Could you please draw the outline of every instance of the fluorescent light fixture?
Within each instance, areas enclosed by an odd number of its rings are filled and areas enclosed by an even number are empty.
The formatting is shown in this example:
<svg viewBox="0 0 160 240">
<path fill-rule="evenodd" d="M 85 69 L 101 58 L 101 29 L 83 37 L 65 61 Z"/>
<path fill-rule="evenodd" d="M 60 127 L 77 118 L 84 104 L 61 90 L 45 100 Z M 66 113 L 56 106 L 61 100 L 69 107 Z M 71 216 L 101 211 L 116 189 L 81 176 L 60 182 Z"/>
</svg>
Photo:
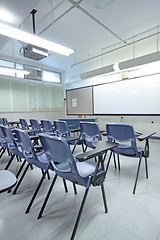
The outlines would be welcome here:
<svg viewBox="0 0 160 240">
<path fill-rule="evenodd" d="M 114 72 L 113 64 L 100 68 L 87 72 L 80 74 L 80 78 L 83 79 L 89 78 L 105 74 L 109 73 Z"/>
<path fill-rule="evenodd" d="M 38 49 L 34 47 L 32 49 L 33 52 L 47 57 L 48 56 L 48 52 L 46 52 L 42 50 Z"/>
<path fill-rule="evenodd" d="M 0 24 L 0 34 L 1 34 L 8 37 L 19 40 L 20 41 L 28 43 L 41 48 L 45 48 L 48 50 L 62 54 L 68 56 L 73 53 L 75 52 L 75 51 L 71 49 L 55 43 L 42 38 L 37 36 L 33 34 L 28 33 L 16 28 L 14 28 L 5 24 L 1 23 Z"/>
<path fill-rule="evenodd" d="M 14 74 L 17 74 L 21 73 L 22 74 L 26 74 L 26 75 L 30 73 L 31 72 L 21 69 L 17 69 L 5 67 L 1 67 L 0 65 L 0 75 L 3 75 L 14 76 Z"/>
<path fill-rule="evenodd" d="M 160 60 L 160 52 L 156 52 L 154 53 L 153 53 L 139 57 L 132 59 L 122 62 L 119 63 L 119 66 L 120 70 L 130 69 L 131 68 L 139 66 L 150 63 L 155 62 Z"/>
</svg>

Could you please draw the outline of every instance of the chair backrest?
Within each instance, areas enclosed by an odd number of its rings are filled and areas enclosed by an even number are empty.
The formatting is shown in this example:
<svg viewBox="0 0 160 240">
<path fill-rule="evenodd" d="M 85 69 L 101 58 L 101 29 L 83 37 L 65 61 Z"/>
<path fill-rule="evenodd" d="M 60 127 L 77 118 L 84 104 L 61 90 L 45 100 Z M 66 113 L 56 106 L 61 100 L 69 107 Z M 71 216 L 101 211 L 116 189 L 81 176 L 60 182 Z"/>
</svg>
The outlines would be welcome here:
<svg viewBox="0 0 160 240">
<path fill-rule="evenodd" d="M 44 170 L 48 170 L 49 164 L 47 157 L 43 149 L 38 151 L 36 154 L 36 152 L 29 136 L 27 132 L 27 131 L 19 129 L 15 129 L 14 131 L 15 131 L 17 137 L 20 144 L 22 148 L 22 152 L 26 160 L 31 164 L 33 164 L 39 168 Z"/>
<path fill-rule="evenodd" d="M 34 148 L 34 147 L 28 134 L 25 130 L 17 129 L 14 130 L 17 138 L 22 149 L 23 154 L 26 160 L 30 162 L 31 159 L 32 160 L 37 160 L 37 156 L 35 151 Z M 34 162 L 34 161 L 30 163 L 33 163 L 34 165 Z"/>
<path fill-rule="evenodd" d="M 85 144 L 90 147 L 93 148 L 93 147 L 92 143 L 98 141 L 102 140 L 102 139 L 99 127 L 97 123 L 98 122 L 86 122 L 82 121 L 84 122 L 80 122 L 80 126 L 81 136 Z"/>
<path fill-rule="evenodd" d="M 19 119 L 21 126 L 23 129 L 29 129 L 28 123 L 27 123 L 26 119 Z"/>
<path fill-rule="evenodd" d="M 22 158 L 24 157 L 22 153 L 22 151 L 19 147 L 19 144 L 15 139 L 9 127 L 7 126 L 1 126 L 2 131 L 4 135 L 6 143 L 7 143 L 8 149 L 9 149 L 11 153 L 15 154 Z"/>
<path fill-rule="evenodd" d="M 1 117 L 0 118 L 0 124 L 2 124 L 3 126 L 4 123 Z"/>
<path fill-rule="evenodd" d="M 36 130 L 40 132 L 41 130 L 40 124 L 39 123 L 37 119 L 31 119 L 29 120 L 31 125 L 32 129 Z"/>
<path fill-rule="evenodd" d="M 56 135 L 59 136 L 63 137 L 66 136 L 70 136 L 70 134 L 67 123 L 66 122 L 66 121 L 55 120 L 54 123 Z"/>
<path fill-rule="evenodd" d="M 41 122 L 42 128 L 44 132 L 54 132 L 53 129 L 52 124 L 50 120 L 41 120 Z"/>
<path fill-rule="evenodd" d="M 115 141 L 121 143 L 128 143 L 128 147 L 131 148 L 132 148 L 133 154 L 136 154 L 137 152 L 137 148 L 135 135 L 134 130 L 132 125 L 126 124 L 113 123 L 109 124 L 106 124 L 106 129 L 108 141 Z"/>
<path fill-rule="evenodd" d="M 67 179 L 73 182 L 81 185 L 86 186 L 88 182 L 84 181 L 86 180 L 84 177 L 80 176 L 74 159 L 70 149 L 67 142 L 65 138 L 61 137 L 54 136 L 50 136 L 46 134 L 41 133 L 39 136 L 40 136 L 40 140 L 44 150 L 47 156 L 49 161 L 52 162 L 52 165 L 54 169 L 58 175 L 65 179 Z"/>
<path fill-rule="evenodd" d="M 9 126 L 8 120 L 6 118 L 2 118 L 3 124 L 3 125 L 8 126 Z"/>
<path fill-rule="evenodd" d="M 2 130 L 2 127 L 5 125 L 0 124 L 0 146 L 2 146 L 6 148 L 7 146 L 8 148 L 4 134 Z"/>
</svg>

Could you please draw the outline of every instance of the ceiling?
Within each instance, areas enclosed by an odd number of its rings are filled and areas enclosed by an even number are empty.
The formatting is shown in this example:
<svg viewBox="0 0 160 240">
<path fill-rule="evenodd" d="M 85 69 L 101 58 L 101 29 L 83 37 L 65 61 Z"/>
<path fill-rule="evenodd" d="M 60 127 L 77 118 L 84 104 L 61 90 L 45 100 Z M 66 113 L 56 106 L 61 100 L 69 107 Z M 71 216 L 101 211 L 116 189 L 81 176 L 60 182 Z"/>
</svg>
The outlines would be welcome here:
<svg viewBox="0 0 160 240">
<path fill-rule="evenodd" d="M 133 40 L 133 37 L 138 35 L 153 28 L 159 31 L 158 27 L 160 22 L 160 0 L 87 0 L 0 0 L 0 20 L 4 20 L 2 17 L 1 10 L 4 9 L 11 14 L 11 20 L 8 16 L 8 22 L 18 27 L 22 28 L 26 31 L 33 32 L 32 25 L 32 19 L 30 13 L 35 8 L 37 12 L 35 16 L 36 20 L 36 34 L 47 39 L 58 43 L 75 50 L 75 53 L 68 57 L 55 53 L 50 53 L 50 56 L 40 61 L 43 64 L 57 68 L 66 69 L 73 64 L 79 61 L 82 61 L 91 56 L 102 53 L 103 49 L 113 48 L 119 45 L 124 45 Z M 24 58 L 18 52 L 22 44 L 17 41 L 7 39 L 0 34 L 0 54 L 21 59 Z"/>
</svg>

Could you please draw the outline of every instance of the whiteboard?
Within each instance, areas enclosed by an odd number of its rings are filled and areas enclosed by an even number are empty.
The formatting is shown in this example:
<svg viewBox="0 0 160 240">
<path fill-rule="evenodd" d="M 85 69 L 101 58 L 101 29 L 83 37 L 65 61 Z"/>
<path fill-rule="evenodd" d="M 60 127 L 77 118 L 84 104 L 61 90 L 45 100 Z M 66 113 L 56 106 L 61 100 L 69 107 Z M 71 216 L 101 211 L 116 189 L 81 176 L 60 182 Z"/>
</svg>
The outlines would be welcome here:
<svg viewBox="0 0 160 240">
<path fill-rule="evenodd" d="M 124 80 L 117 82 L 95 86 L 93 87 L 94 107 L 94 114 L 122 114 L 120 115 L 127 114 L 160 114 L 160 74 L 151 76 L 144 77 Z"/>
</svg>

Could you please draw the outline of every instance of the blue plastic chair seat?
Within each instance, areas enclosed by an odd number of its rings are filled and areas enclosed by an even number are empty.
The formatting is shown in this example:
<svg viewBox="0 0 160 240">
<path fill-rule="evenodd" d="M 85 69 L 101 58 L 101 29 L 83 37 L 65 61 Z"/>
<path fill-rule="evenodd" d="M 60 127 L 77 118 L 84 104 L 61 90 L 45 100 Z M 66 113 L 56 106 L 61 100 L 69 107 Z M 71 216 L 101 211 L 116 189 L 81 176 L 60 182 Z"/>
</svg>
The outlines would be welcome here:
<svg viewBox="0 0 160 240">
<path fill-rule="evenodd" d="M 90 176 L 91 175 L 95 172 L 96 164 L 89 162 L 85 161 L 87 162 L 80 162 L 77 160 L 75 160 L 78 171 L 80 176 L 85 178 Z"/>
<path fill-rule="evenodd" d="M 119 146 L 113 149 L 112 148 L 112 152 L 125 156 L 130 156 L 138 158 L 142 157 L 143 148 L 139 147 L 138 146 L 136 150 L 138 151 L 135 151 L 135 148 L 131 147 L 129 146 L 131 145 L 124 144 L 120 144 Z"/>
</svg>

